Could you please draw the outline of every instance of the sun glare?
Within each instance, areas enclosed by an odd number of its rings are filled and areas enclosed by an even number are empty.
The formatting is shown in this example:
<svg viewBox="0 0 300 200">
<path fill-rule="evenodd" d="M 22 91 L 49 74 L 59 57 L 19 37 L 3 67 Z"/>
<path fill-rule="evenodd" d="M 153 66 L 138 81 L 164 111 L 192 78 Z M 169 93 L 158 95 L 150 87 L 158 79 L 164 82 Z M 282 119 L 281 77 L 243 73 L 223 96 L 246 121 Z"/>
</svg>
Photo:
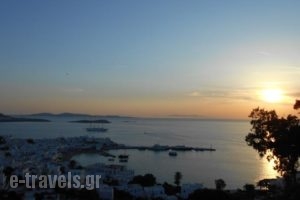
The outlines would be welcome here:
<svg viewBox="0 0 300 200">
<path fill-rule="evenodd" d="M 273 103 L 277 103 L 282 101 L 283 97 L 283 94 L 281 90 L 279 89 L 266 89 L 262 91 L 262 99 L 267 102 Z"/>
<path fill-rule="evenodd" d="M 274 166 L 275 166 L 274 162 L 272 159 L 269 163 L 267 160 L 263 160 L 262 163 L 262 168 L 260 174 L 261 172 L 260 177 L 259 181 L 260 180 L 267 178 L 275 178 L 280 175 L 275 169 L 274 171 Z"/>
</svg>

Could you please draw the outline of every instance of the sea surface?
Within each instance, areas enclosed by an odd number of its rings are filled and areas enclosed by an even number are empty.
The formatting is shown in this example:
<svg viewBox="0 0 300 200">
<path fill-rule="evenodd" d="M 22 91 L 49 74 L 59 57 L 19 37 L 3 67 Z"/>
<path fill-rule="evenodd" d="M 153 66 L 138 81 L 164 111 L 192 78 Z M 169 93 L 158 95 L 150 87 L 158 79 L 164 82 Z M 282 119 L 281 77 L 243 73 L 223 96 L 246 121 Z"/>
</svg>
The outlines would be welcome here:
<svg viewBox="0 0 300 200">
<path fill-rule="evenodd" d="M 279 175 L 272 169 L 272 163 L 267 162 L 265 158 L 260 159 L 256 151 L 247 145 L 244 139 L 250 130 L 250 123 L 247 121 L 216 121 L 193 119 L 155 119 L 133 118 L 106 118 L 113 123 L 104 125 L 109 130 L 105 133 L 88 133 L 85 129 L 90 125 L 84 124 L 69 123 L 68 121 L 83 119 L 72 117 L 67 118 L 61 117 L 39 117 L 45 119 L 50 119 L 52 122 L 46 122 L 0 123 L 0 135 L 11 135 L 18 138 L 41 138 L 68 137 L 88 135 L 91 137 L 110 137 L 114 142 L 130 145 L 144 145 L 151 146 L 155 144 L 166 145 L 183 145 L 197 147 L 212 147 L 217 150 L 214 152 L 197 152 L 193 151 L 179 152 L 177 157 L 170 157 L 167 152 L 160 152 L 133 150 L 118 150 L 110 151 L 110 153 L 117 155 L 125 153 L 130 155 L 128 163 L 124 163 L 129 168 L 135 170 L 135 174 L 143 174 L 150 173 L 154 174 L 158 182 L 162 183 L 166 181 L 170 183 L 174 183 L 174 175 L 177 170 L 183 174 L 182 183 L 203 183 L 205 187 L 211 188 L 215 187 L 214 180 L 221 178 L 226 181 L 226 188 L 231 189 L 242 188 L 245 183 L 255 184 L 259 180 L 265 178 L 274 178 Z M 94 154 L 82 154 L 74 157 L 74 159 L 81 163 L 83 166 L 97 162 L 101 162 L 119 164 L 117 159 L 113 162 L 107 160 L 107 158 Z"/>
</svg>

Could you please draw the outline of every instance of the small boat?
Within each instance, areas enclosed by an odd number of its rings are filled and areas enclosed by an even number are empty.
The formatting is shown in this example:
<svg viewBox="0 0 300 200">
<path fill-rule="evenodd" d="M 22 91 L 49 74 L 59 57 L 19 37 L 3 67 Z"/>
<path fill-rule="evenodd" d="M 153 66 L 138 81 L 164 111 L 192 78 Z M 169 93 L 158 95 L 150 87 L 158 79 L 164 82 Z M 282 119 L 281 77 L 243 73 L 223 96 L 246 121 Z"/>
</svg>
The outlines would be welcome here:
<svg viewBox="0 0 300 200">
<path fill-rule="evenodd" d="M 91 128 L 86 128 L 86 131 L 91 132 L 107 132 L 108 129 L 106 128 L 101 128 L 103 127 L 99 128 L 95 127 L 89 127 Z"/>
<path fill-rule="evenodd" d="M 121 154 L 117 157 L 119 158 L 119 162 L 126 163 L 124 162 L 128 162 L 129 155 L 127 154 Z"/>
<path fill-rule="evenodd" d="M 169 151 L 169 156 L 177 156 L 177 152 L 175 151 Z"/>
<path fill-rule="evenodd" d="M 95 123 L 91 123 L 90 127 L 86 128 L 86 131 L 89 132 L 107 132 L 108 130 L 108 129 L 103 127 L 103 123 L 101 121 L 100 124 L 101 122 L 101 127 L 99 127 L 99 125 L 95 124 L 99 122 L 97 122 Z"/>
<path fill-rule="evenodd" d="M 110 158 L 107 160 L 113 162 L 115 159 L 114 158 Z"/>
<path fill-rule="evenodd" d="M 123 163 L 128 162 L 128 161 L 127 157 L 126 159 L 119 159 L 119 162 Z"/>
<path fill-rule="evenodd" d="M 120 159 L 128 159 L 129 157 L 129 155 L 127 154 L 121 154 L 117 157 Z"/>
</svg>

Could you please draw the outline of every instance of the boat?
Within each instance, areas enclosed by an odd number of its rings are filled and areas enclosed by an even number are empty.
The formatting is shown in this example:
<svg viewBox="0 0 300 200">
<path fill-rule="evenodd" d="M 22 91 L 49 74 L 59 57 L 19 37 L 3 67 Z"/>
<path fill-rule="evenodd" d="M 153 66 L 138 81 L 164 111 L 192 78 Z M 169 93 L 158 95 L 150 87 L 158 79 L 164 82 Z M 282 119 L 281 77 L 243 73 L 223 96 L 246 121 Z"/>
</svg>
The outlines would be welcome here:
<svg viewBox="0 0 300 200">
<path fill-rule="evenodd" d="M 92 127 L 92 124 L 96 124 L 95 123 L 91 123 L 91 125 L 90 127 L 86 128 L 86 131 L 89 132 L 107 132 L 108 130 L 108 129 L 103 127 L 103 123 L 101 123 L 101 127 L 98 127 L 94 125 Z"/>
<path fill-rule="evenodd" d="M 90 127 L 85 129 L 87 130 L 85 131 L 92 132 L 107 132 L 108 130 L 109 129 L 105 128 L 100 127 L 102 128 L 96 127 Z"/>
<path fill-rule="evenodd" d="M 110 158 L 107 160 L 113 162 L 115 159 L 114 158 Z"/>
<path fill-rule="evenodd" d="M 127 154 L 121 154 L 117 157 L 120 159 L 128 159 L 129 157 L 129 155 Z"/>
<path fill-rule="evenodd" d="M 119 162 L 122 163 L 128 162 L 128 159 L 119 159 Z"/>
<path fill-rule="evenodd" d="M 126 163 L 124 162 L 128 162 L 129 156 L 128 154 L 121 154 L 117 157 L 119 158 L 119 162 Z"/>
<path fill-rule="evenodd" d="M 177 156 L 177 152 L 175 151 L 169 151 L 169 156 Z"/>
</svg>

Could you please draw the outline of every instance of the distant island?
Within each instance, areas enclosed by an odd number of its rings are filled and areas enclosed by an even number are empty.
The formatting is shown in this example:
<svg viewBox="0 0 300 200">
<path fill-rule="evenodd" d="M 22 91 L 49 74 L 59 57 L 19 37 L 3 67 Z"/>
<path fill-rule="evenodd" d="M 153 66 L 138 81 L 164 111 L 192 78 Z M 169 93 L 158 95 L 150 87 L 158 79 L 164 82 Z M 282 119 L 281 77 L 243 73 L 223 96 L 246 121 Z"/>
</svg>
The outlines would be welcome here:
<svg viewBox="0 0 300 200">
<path fill-rule="evenodd" d="M 41 117 L 39 116 L 46 117 L 89 117 L 92 115 L 84 114 L 74 113 L 70 113 L 64 112 L 66 113 L 61 113 L 57 114 L 49 113 L 43 112 L 45 113 L 41 113 L 31 114 L 27 116 Z"/>
<path fill-rule="evenodd" d="M 14 117 L 2 114 L 1 112 L 0 114 L 0 122 L 50 122 L 50 120 L 43 119 L 29 118 L 24 118 Z"/>
<path fill-rule="evenodd" d="M 42 113 L 38 113 L 25 115 L 25 116 L 38 117 L 79 117 L 86 118 L 90 117 L 107 118 L 134 118 L 136 117 L 127 116 L 111 115 L 93 115 L 89 114 L 73 113 L 69 113 L 67 112 L 55 114 L 51 113 L 44 112 Z"/>
<path fill-rule="evenodd" d="M 110 121 L 103 119 L 99 119 L 101 120 L 82 120 L 70 121 L 70 123 L 112 123 Z"/>
</svg>

